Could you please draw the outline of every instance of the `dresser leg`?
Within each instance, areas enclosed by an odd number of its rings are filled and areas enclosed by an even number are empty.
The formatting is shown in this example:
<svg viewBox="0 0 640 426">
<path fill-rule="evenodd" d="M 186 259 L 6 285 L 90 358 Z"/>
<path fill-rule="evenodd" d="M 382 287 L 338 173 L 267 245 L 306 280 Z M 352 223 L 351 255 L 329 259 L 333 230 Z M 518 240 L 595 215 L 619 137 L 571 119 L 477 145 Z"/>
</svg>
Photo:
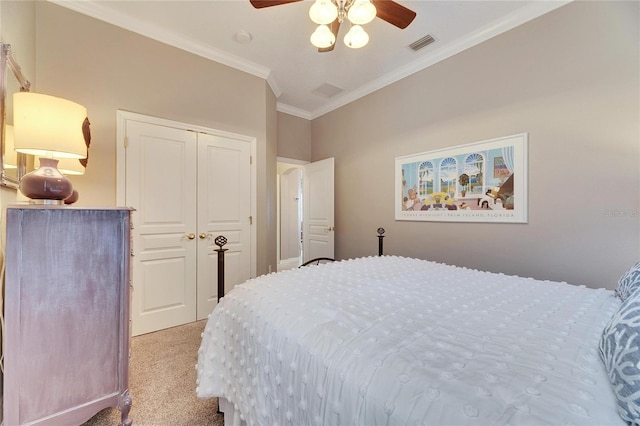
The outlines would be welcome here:
<svg viewBox="0 0 640 426">
<path fill-rule="evenodd" d="M 132 399 L 130 395 L 128 388 L 121 396 L 118 408 L 121 412 L 121 426 L 132 426 L 132 420 L 128 418 L 129 412 L 131 408 L 132 404 Z"/>
</svg>

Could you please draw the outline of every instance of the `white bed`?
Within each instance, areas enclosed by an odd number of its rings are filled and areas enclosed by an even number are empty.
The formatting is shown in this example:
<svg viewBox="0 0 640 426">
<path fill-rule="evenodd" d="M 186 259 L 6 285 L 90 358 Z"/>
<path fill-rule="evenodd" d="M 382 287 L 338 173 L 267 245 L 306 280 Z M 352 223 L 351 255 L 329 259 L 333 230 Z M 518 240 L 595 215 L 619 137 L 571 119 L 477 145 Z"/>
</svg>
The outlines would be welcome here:
<svg viewBox="0 0 640 426">
<path fill-rule="evenodd" d="M 208 319 L 199 352 L 197 395 L 201 398 L 218 397 L 234 410 L 231 414 L 250 425 L 431 425 L 624 425 L 616 409 L 616 400 L 597 349 L 602 330 L 621 304 L 612 291 L 477 271 L 408 258 L 385 256 L 356 259 L 285 271 L 256 278 L 234 288 L 220 302 Z"/>
</svg>

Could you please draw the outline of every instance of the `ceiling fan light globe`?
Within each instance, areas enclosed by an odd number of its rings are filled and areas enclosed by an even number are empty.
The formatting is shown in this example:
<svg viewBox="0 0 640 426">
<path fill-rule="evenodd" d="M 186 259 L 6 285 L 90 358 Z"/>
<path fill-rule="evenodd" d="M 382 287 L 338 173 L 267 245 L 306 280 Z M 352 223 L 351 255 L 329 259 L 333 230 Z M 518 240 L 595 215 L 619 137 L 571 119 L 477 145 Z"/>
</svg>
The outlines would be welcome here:
<svg viewBox="0 0 640 426">
<path fill-rule="evenodd" d="M 332 46 L 335 42 L 335 35 L 331 31 L 327 25 L 320 25 L 312 34 L 310 38 L 310 42 L 317 48 L 326 48 Z"/>
<path fill-rule="evenodd" d="M 368 0 L 355 0 L 348 10 L 347 17 L 352 24 L 363 25 L 371 22 L 376 16 L 377 11 L 374 5 Z"/>
<path fill-rule="evenodd" d="M 330 0 L 316 0 L 309 10 L 309 15 L 312 21 L 320 25 L 326 25 L 331 23 L 337 18 L 338 14 L 338 10 L 335 4 Z"/>
<path fill-rule="evenodd" d="M 368 35 L 360 25 L 353 25 L 349 31 L 344 38 L 344 43 L 349 47 L 355 49 L 360 48 L 364 46 L 368 43 L 369 39 Z"/>
</svg>

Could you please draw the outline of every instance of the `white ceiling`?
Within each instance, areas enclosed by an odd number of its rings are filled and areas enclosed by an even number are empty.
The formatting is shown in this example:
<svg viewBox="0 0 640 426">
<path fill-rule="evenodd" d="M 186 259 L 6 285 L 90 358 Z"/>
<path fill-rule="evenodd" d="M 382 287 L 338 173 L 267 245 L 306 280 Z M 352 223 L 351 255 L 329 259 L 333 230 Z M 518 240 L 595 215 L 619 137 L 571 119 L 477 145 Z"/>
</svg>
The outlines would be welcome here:
<svg viewBox="0 0 640 426">
<path fill-rule="evenodd" d="M 266 79 L 279 100 L 277 110 L 310 119 L 317 117 L 512 28 L 568 3 L 564 0 L 548 1 L 531 0 L 493 1 L 457 1 L 397 0 L 417 13 L 415 20 L 403 31 L 378 18 L 364 27 L 370 36 L 370 44 L 359 50 L 349 49 L 341 42 L 348 25 L 343 23 L 334 52 L 318 53 L 308 40 L 316 25 L 308 17 L 311 0 L 254 10 L 248 0 L 146 1 L 49 0 L 57 4 Z M 435 38 L 436 42 L 416 52 L 407 46 L 428 34 Z M 326 83 L 344 90 L 330 98 L 313 92 Z M 243 44 L 236 41 L 235 35 L 242 30 L 251 34 L 251 43 Z"/>
</svg>

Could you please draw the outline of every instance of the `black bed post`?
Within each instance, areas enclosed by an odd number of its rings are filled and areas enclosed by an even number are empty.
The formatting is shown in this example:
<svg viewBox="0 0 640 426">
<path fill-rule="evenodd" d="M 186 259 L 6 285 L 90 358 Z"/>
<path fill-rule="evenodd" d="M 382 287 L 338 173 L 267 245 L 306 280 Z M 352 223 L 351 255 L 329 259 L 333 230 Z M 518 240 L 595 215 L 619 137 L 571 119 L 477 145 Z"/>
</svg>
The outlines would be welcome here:
<svg viewBox="0 0 640 426">
<path fill-rule="evenodd" d="M 225 266 L 224 257 L 224 252 L 228 250 L 222 248 L 227 242 L 227 238 L 221 235 L 214 239 L 215 244 L 219 246 L 219 248 L 214 250 L 218 253 L 218 265 L 217 263 L 218 271 L 217 269 L 218 291 L 217 289 L 218 297 L 217 295 L 218 302 L 224 295 L 224 287 L 225 289 L 224 280 L 225 280 L 224 273 Z"/>
<path fill-rule="evenodd" d="M 385 231 L 384 228 L 381 227 L 377 229 L 379 242 L 378 249 L 378 255 L 381 256 L 383 255 L 383 240 Z"/>
</svg>

